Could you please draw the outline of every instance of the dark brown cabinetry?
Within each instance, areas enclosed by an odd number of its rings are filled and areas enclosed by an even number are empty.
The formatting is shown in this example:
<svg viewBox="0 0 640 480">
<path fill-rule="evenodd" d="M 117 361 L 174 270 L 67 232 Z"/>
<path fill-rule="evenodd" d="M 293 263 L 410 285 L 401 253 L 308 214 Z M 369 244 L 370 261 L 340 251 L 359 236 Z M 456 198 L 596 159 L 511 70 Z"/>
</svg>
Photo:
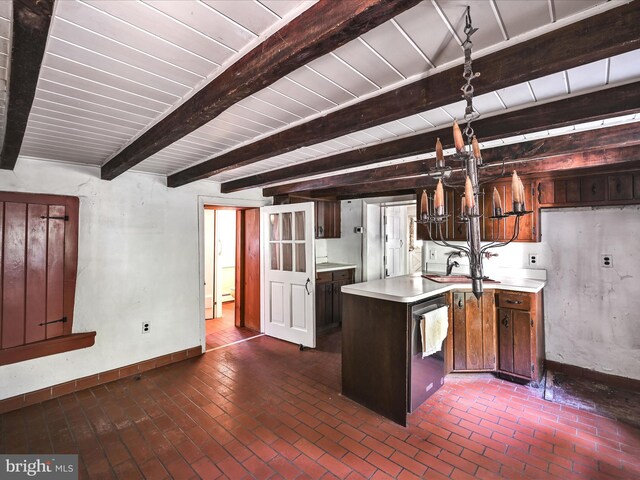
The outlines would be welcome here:
<svg viewBox="0 0 640 480">
<path fill-rule="evenodd" d="M 541 207 L 557 207 L 611 205 L 620 205 L 637 203 L 640 198 L 640 171 L 619 173 L 583 175 L 578 177 L 550 178 L 545 178 L 537 180 L 538 202 Z"/>
<path fill-rule="evenodd" d="M 341 206 L 339 201 L 315 201 L 315 238 L 319 239 L 334 238 L 340 238 L 341 234 Z"/>
<path fill-rule="evenodd" d="M 448 338 L 452 345 L 452 360 L 449 370 L 458 371 L 493 371 L 496 367 L 495 300 L 494 290 L 487 290 L 479 301 L 470 291 L 455 291 L 451 293 L 452 329 Z"/>
<path fill-rule="evenodd" d="M 331 272 L 320 272 L 316 274 L 316 330 L 319 334 L 323 331 L 340 325 L 342 320 L 342 299 L 341 286 L 348 285 L 354 283 L 354 269 L 344 269 Z"/>
<path fill-rule="evenodd" d="M 447 351 L 445 366 L 447 373 L 454 371 L 461 372 L 492 371 L 525 380 L 536 382 L 540 381 L 543 371 L 544 347 L 544 338 L 542 314 L 542 294 L 486 290 L 479 302 L 469 291 L 454 291 L 449 294 L 450 313 L 449 318 L 449 334 L 447 338 Z"/>
<path fill-rule="evenodd" d="M 499 353 L 498 370 L 500 372 L 536 382 L 540 380 L 542 373 L 542 365 L 544 354 L 544 339 L 541 312 L 541 295 L 528 293 L 503 291 L 497 294 L 498 348 Z"/>
</svg>

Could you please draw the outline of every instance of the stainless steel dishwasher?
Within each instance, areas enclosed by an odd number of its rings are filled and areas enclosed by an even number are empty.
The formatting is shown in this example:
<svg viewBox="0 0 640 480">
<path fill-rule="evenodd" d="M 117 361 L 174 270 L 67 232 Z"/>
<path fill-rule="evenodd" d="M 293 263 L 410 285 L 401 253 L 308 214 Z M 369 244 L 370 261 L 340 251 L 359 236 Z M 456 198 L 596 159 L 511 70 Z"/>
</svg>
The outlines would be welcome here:
<svg viewBox="0 0 640 480">
<path fill-rule="evenodd" d="M 412 305 L 410 313 L 411 317 L 410 340 L 410 352 L 409 373 L 411 385 L 408 402 L 409 412 L 413 411 L 444 384 L 444 346 L 446 338 L 442 343 L 439 351 L 427 357 L 422 358 L 422 345 L 420 324 L 422 319 L 422 315 L 447 305 L 445 296 L 443 295 Z"/>
</svg>

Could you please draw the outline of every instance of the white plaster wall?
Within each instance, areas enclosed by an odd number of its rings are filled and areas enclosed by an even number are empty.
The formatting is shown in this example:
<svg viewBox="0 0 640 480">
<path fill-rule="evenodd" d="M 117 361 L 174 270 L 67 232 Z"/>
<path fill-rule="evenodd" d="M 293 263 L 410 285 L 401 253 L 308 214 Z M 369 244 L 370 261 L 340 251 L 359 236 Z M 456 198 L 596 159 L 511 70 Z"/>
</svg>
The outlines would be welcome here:
<svg viewBox="0 0 640 480">
<path fill-rule="evenodd" d="M 226 202 L 237 198 L 239 203 L 247 200 L 264 201 L 258 190 L 227 196 L 220 194 L 218 183 L 201 182 L 174 189 L 167 188 L 163 177 L 129 172 L 112 181 L 99 180 L 99 168 L 69 165 L 19 158 L 14 171 L 0 170 L 0 190 L 79 196 L 80 201 L 78 269 L 74 323 L 74 332 L 97 331 L 96 344 L 92 347 L 0 367 L 0 398 L 5 398 L 185 349 L 201 345 L 203 332 L 200 296 L 203 291 L 200 268 L 198 221 L 199 215 L 199 194 Z M 151 321 L 151 333 L 142 335 L 141 321 Z"/>
<path fill-rule="evenodd" d="M 640 206 L 564 209 L 542 211 L 542 227 L 549 254 L 548 284 L 545 290 L 546 355 L 548 359 L 597 371 L 640 380 L 640 251 L 637 244 L 640 234 Z M 601 254 L 613 254 L 613 268 L 601 268 L 600 263 Z"/>
<path fill-rule="evenodd" d="M 341 237 L 337 239 L 325 239 L 328 261 L 332 262 L 354 264 L 357 266 L 355 274 L 355 278 L 356 282 L 360 282 L 362 277 L 362 261 L 363 235 L 354 232 L 354 227 L 358 226 L 362 226 L 362 216 L 363 200 L 346 200 L 341 202 Z"/>
</svg>

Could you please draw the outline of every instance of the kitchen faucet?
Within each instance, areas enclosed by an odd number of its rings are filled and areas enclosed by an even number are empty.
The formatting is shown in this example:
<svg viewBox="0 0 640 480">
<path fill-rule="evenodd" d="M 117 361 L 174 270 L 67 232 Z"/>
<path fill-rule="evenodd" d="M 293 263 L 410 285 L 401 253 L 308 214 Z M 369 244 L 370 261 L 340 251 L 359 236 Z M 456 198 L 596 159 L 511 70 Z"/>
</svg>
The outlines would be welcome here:
<svg viewBox="0 0 640 480">
<path fill-rule="evenodd" d="M 457 256 L 459 257 L 461 256 L 460 252 L 454 251 L 448 255 L 446 265 L 446 274 L 447 276 L 451 275 L 452 270 L 454 267 L 458 267 L 460 266 L 458 262 L 454 260 L 453 263 L 451 260 L 453 256 Z"/>
</svg>

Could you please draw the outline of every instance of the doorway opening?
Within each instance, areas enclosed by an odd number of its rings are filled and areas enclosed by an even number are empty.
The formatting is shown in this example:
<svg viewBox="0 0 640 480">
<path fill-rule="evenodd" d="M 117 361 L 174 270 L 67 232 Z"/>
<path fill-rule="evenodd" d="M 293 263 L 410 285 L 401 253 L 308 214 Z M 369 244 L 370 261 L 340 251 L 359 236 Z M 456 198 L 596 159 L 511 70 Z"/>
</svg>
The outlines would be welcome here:
<svg viewBox="0 0 640 480">
<path fill-rule="evenodd" d="M 260 278 L 259 209 L 222 206 L 205 205 L 203 226 L 204 234 L 204 294 L 205 350 L 209 351 L 247 340 L 260 335 Z"/>
<path fill-rule="evenodd" d="M 390 204 L 383 204 L 381 209 L 382 257 L 382 278 L 409 274 L 421 271 L 421 258 L 422 242 L 416 241 L 415 216 L 415 201 L 410 202 L 401 202 Z"/>
</svg>

